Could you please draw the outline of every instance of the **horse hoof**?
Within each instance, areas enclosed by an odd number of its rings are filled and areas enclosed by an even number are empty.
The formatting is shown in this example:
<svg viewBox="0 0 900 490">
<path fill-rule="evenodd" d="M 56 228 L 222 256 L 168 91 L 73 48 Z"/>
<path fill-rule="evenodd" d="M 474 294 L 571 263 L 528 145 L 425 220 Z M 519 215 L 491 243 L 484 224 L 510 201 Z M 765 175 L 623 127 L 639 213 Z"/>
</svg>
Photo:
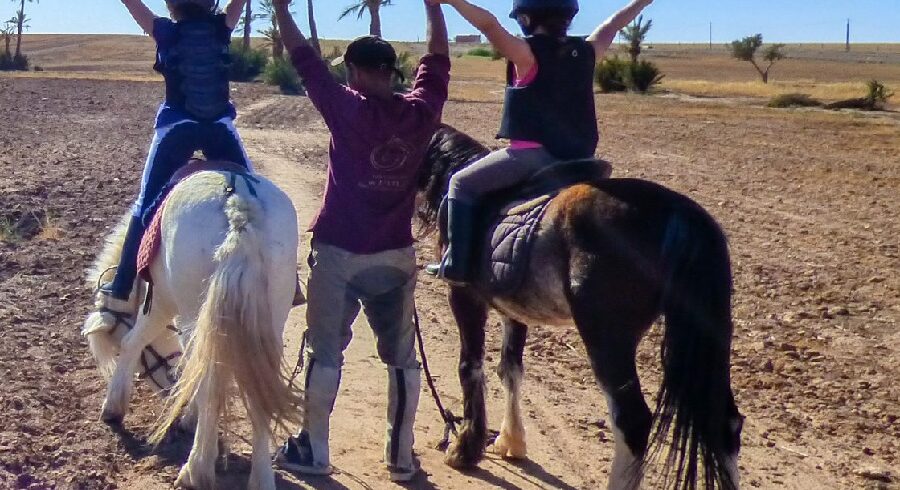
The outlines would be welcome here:
<svg viewBox="0 0 900 490">
<path fill-rule="evenodd" d="M 465 447 L 457 442 L 451 445 L 446 454 L 444 460 L 445 464 L 453 468 L 462 470 L 476 467 L 480 457 L 474 457 L 466 451 Z"/>
<path fill-rule="evenodd" d="M 502 432 L 497 438 L 492 447 L 493 452 L 502 458 L 507 459 L 525 459 L 527 455 L 527 449 L 525 441 L 521 439 L 517 440 L 508 434 Z"/>
<path fill-rule="evenodd" d="M 102 411 L 100 417 L 101 421 L 108 425 L 117 427 L 123 425 L 124 415 L 120 412 L 104 407 Z"/>
</svg>

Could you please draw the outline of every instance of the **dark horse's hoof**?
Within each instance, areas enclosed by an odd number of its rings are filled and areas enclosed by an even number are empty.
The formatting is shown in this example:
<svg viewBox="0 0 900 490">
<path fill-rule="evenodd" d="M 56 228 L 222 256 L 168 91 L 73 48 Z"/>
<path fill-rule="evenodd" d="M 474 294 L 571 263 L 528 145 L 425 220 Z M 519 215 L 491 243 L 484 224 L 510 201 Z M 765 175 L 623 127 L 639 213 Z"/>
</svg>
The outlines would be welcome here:
<svg viewBox="0 0 900 490">
<path fill-rule="evenodd" d="M 471 433 L 465 431 L 460 433 L 458 439 L 452 443 L 445 456 L 444 462 L 449 466 L 458 469 L 470 469 L 476 467 L 483 458 L 485 449 L 485 442 L 484 438 L 473 437 Z"/>
</svg>

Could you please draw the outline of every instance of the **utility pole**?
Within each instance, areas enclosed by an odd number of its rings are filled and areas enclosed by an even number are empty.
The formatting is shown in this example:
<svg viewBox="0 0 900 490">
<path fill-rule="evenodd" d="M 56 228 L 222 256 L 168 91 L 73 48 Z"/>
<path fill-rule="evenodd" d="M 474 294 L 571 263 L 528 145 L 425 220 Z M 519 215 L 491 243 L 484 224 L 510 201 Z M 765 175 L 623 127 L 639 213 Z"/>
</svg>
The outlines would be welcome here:
<svg viewBox="0 0 900 490">
<path fill-rule="evenodd" d="M 846 40 L 845 51 L 848 52 L 850 51 L 850 20 L 848 17 L 847 21 L 846 30 Z"/>
<path fill-rule="evenodd" d="M 710 20 L 709 25 L 709 49 L 711 50 L 713 49 L 712 30 L 712 23 Z"/>
</svg>

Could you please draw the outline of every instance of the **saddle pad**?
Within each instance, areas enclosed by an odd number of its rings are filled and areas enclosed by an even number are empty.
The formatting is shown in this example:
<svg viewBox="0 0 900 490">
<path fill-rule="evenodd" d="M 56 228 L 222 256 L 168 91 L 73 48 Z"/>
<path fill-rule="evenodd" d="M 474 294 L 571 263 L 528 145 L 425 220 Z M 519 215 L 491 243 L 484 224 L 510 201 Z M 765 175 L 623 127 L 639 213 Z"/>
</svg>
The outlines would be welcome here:
<svg viewBox="0 0 900 490">
<path fill-rule="evenodd" d="M 482 285 L 494 296 L 512 292 L 519 288 L 525 277 L 530 261 L 530 254 L 538 226 L 553 195 L 543 195 L 527 201 L 518 201 L 502 209 L 492 225 L 482 253 Z"/>
<path fill-rule="evenodd" d="M 161 242 L 161 221 L 162 211 L 169 194 L 176 184 L 195 173 L 203 171 L 225 171 L 244 174 L 248 171 L 245 167 L 230 162 L 220 161 L 208 161 L 195 159 L 190 161 L 182 168 L 175 172 L 169 182 L 157 197 L 143 218 L 145 222 L 145 231 L 143 235 L 137 261 L 137 268 L 139 277 L 148 283 L 152 282 L 150 274 L 150 267 L 159 249 Z M 147 217 L 151 218 L 149 224 L 146 223 Z"/>
</svg>

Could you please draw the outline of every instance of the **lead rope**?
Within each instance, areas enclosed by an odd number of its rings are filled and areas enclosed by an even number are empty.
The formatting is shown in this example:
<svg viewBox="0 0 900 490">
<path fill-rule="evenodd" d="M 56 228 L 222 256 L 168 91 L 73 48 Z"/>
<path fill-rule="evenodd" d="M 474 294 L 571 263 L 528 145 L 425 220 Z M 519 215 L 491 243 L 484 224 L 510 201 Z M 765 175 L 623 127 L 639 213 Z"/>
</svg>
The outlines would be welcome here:
<svg viewBox="0 0 900 490">
<path fill-rule="evenodd" d="M 457 425 L 461 423 L 463 419 L 454 415 L 450 410 L 445 408 L 441 400 L 429 368 L 422 334 L 417 309 L 414 308 L 414 323 L 419 352 L 425 377 L 438 410 L 444 422 L 444 430 L 443 437 L 434 448 L 444 452 L 449 447 L 451 432 L 454 436 L 458 436 Z"/>
<path fill-rule="evenodd" d="M 298 358 L 297 362 L 289 379 L 289 385 L 292 391 L 295 389 L 294 383 L 296 379 L 302 371 L 304 367 L 305 361 L 305 357 L 304 353 L 306 348 L 307 341 L 308 329 L 302 333 L 301 341 Z"/>
</svg>

